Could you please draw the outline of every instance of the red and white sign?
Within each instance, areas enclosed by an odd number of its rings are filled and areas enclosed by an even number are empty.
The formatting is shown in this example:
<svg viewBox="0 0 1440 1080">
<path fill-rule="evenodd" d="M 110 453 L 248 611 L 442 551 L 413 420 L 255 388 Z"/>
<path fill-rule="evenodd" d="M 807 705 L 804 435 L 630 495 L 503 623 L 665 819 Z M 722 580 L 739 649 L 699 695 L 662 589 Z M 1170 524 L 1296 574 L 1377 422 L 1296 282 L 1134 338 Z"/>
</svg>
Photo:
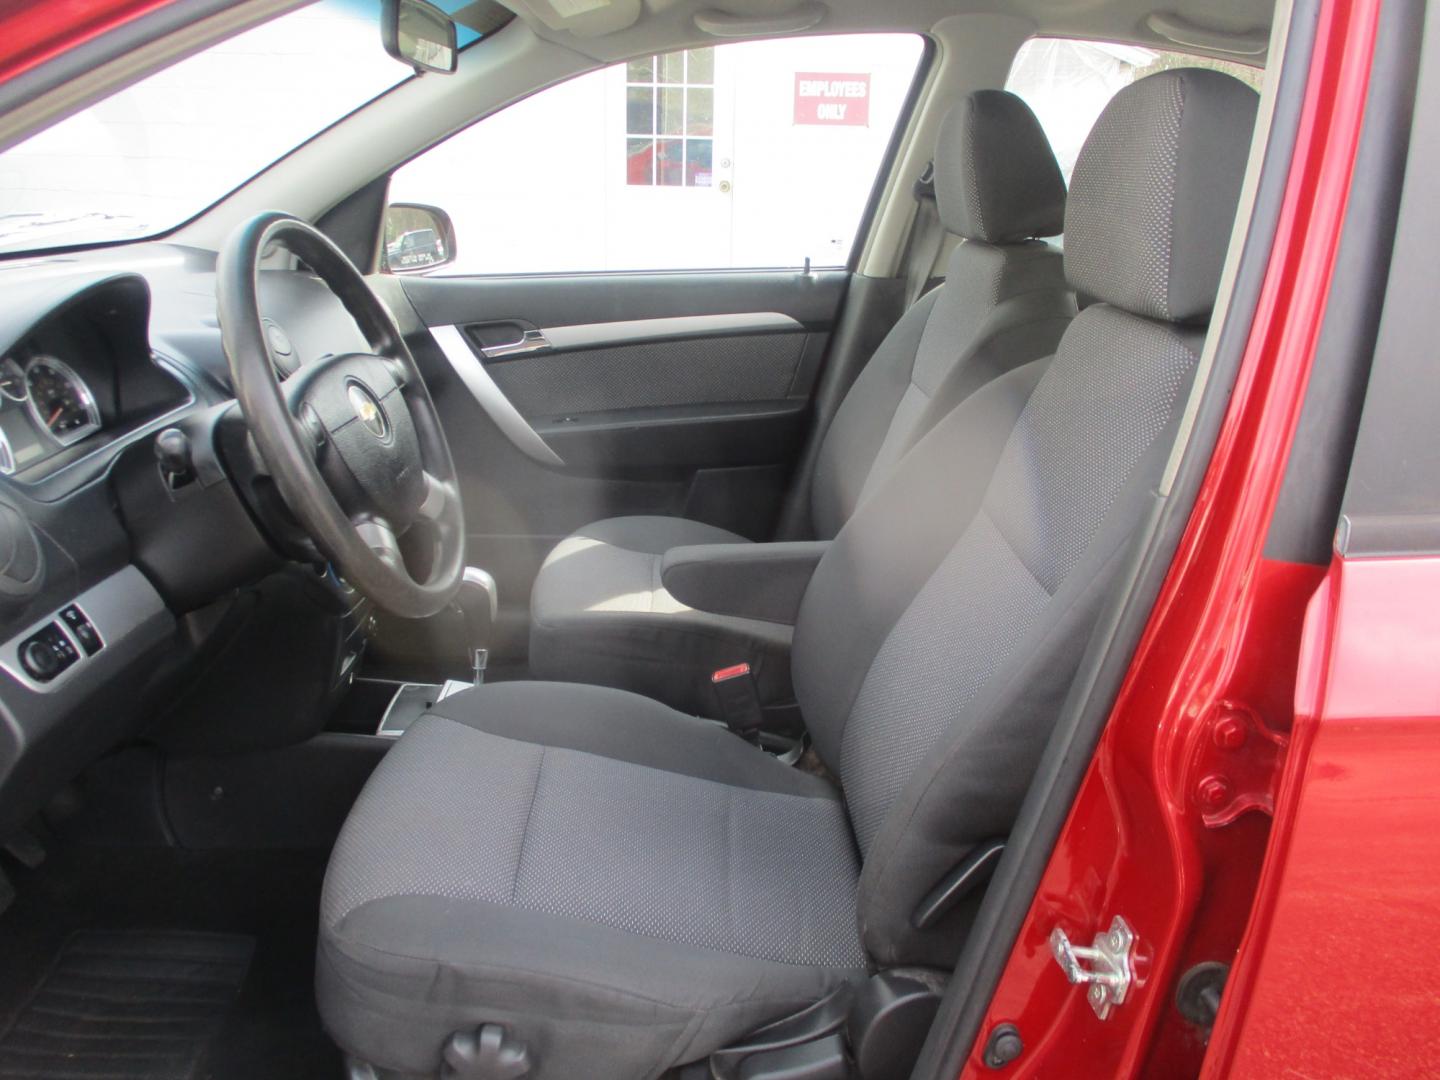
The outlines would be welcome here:
<svg viewBox="0 0 1440 1080">
<path fill-rule="evenodd" d="M 871 77 L 869 73 L 859 74 L 798 72 L 795 77 L 794 124 L 801 125 L 850 126 L 868 126 Z"/>
</svg>

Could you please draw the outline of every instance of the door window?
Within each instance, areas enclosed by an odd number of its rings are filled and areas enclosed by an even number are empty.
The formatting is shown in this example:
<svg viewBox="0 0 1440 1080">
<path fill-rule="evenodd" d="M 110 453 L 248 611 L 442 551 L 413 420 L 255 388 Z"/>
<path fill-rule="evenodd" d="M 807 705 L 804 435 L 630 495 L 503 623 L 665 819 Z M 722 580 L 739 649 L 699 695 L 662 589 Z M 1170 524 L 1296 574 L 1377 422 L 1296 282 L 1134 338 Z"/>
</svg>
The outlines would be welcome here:
<svg viewBox="0 0 1440 1080">
<path fill-rule="evenodd" d="M 732 43 L 637 58 L 560 83 L 479 122 L 398 169 L 391 180 L 391 201 L 435 205 L 449 212 L 455 225 L 457 258 L 440 274 L 495 274 L 798 267 L 808 259 L 817 267 L 844 265 L 924 49 L 921 37 L 911 34 L 868 34 Z"/>
</svg>

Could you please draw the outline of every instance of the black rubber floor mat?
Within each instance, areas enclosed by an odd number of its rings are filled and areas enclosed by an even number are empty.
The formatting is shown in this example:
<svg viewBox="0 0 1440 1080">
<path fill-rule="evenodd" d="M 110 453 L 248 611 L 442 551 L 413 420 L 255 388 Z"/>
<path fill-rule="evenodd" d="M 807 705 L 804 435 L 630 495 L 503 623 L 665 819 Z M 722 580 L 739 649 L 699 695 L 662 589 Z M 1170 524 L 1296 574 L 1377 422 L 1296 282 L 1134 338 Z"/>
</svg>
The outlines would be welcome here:
<svg viewBox="0 0 1440 1080">
<path fill-rule="evenodd" d="M 239 935 L 186 932 L 129 931 L 123 932 L 82 931 L 68 938 L 55 961 L 0 1040 L 0 1079 L 22 1080 L 192 1080 L 210 1040 L 218 1034 L 227 1010 L 237 998 L 254 950 L 255 939 Z"/>
</svg>

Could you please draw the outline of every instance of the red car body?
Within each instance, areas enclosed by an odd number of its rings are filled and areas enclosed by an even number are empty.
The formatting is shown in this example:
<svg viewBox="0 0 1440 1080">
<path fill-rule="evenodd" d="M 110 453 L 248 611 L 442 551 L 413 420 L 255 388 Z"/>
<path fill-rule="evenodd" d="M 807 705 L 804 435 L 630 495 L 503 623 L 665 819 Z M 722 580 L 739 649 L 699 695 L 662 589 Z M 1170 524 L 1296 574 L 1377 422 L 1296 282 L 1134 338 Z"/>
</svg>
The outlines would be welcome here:
<svg viewBox="0 0 1440 1080">
<path fill-rule="evenodd" d="M 137 18 L 165 7 L 172 0 L 61 0 L 51 3 L 27 3 L 10 1 L 0 11 L 0 29 L 4 32 L 0 45 L 0 83 L 4 83 L 77 47 L 113 31 Z"/>
<path fill-rule="evenodd" d="M 1339 247 L 1368 88 L 1383 72 L 1370 70 L 1380 0 L 1330 0 L 1322 5 L 1300 125 L 1279 224 L 1239 376 L 1199 498 L 1116 705 L 992 1000 L 963 1076 L 1410 1076 L 1440 1061 L 1440 973 L 1429 948 L 1440 883 L 1440 558 L 1336 559 L 1328 569 L 1266 560 L 1263 547 L 1291 450 Z M 0 8 L 0 84 L 41 68 L 56 57 L 165 7 L 172 0 L 69 0 Z M 1047 942 L 1054 926 L 1085 942 L 1122 913 L 1138 935 L 1136 982 L 1124 1007 L 1101 1022 L 1052 960 Z M 1192 963 L 1218 955 L 1235 958 L 1209 1044 L 1170 1007 L 1178 976 Z M 986 1066 L 982 1053 L 992 1030 L 1010 1022 L 1024 1031 L 1026 1053 L 999 1071 Z"/>
<path fill-rule="evenodd" d="M 1014 1021 L 1037 1049 L 1001 1073 L 1014 1076 L 1416 1076 L 1440 1066 L 1440 1031 L 1433 1020 L 1440 975 L 1425 956 L 1440 898 L 1440 796 L 1434 780 L 1440 756 L 1440 558 L 1334 559 L 1328 571 L 1265 559 L 1264 544 L 1294 437 L 1339 246 L 1369 85 L 1379 0 L 1324 4 L 1281 218 L 1235 393 L 1191 521 L 1085 781 L 997 990 L 964 1076 L 994 1076 L 981 1059 L 989 1031 Z M 1055 924 L 1086 941 L 1123 911 L 1140 941 L 1135 994 L 1103 1024 L 1052 962 L 1046 936 Z M 1180 971 L 1216 954 L 1236 958 L 1208 1046 L 1170 1007 Z"/>
</svg>

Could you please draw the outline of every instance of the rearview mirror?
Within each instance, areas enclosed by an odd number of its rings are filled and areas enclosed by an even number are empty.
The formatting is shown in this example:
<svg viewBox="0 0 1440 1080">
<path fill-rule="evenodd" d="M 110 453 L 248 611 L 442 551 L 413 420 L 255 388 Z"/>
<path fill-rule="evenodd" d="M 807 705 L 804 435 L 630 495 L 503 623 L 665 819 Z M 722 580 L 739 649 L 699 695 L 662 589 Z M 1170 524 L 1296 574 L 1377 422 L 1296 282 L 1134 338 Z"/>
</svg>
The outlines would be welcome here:
<svg viewBox="0 0 1440 1080">
<path fill-rule="evenodd" d="M 443 10 L 423 0 L 384 0 L 381 12 L 382 44 L 389 55 L 410 65 L 418 72 L 454 73 L 457 65 L 456 24 Z"/>
<path fill-rule="evenodd" d="M 393 273 L 413 273 L 427 271 L 454 261 L 456 250 L 453 224 L 448 214 L 437 207 L 421 204 L 396 203 L 387 206 L 384 222 L 384 240 L 381 262 L 383 270 Z"/>
</svg>

